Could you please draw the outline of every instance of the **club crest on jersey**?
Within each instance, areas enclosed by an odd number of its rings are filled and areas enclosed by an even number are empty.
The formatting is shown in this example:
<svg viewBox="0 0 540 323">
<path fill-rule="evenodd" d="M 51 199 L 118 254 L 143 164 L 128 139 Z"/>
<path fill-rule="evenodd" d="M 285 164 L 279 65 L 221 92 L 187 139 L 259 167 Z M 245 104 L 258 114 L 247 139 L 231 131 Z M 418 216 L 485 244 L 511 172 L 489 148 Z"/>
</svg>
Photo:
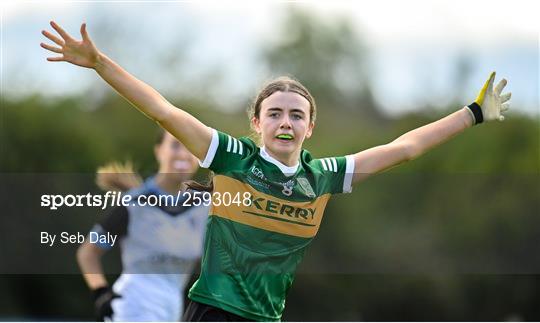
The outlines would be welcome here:
<svg viewBox="0 0 540 323">
<path fill-rule="evenodd" d="M 303 190 L 305 194 L 309 197 L 313 198 L 316 196 L 309 182 L 306 178 L 301 177 L 297 179 L 299 185 Z"/>
<path fill-rule="evenodd" d="M 281 183 L 283 186 L 283 190 L 281 191 L 284 195 L 289 196 L 291 196 L 293 192 L 293 188 L 295 183 L 294 182 L 293 180 L 289 180 L 289 181 Z"/>
</svg>

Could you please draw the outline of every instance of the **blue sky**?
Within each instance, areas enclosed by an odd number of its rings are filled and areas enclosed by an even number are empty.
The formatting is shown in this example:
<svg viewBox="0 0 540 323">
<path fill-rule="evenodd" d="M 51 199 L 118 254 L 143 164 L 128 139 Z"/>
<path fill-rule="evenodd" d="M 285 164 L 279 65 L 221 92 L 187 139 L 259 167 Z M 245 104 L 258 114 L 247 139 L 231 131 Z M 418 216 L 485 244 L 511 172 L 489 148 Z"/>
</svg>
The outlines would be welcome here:
<svg viewBox="0 0 540 323">
<path fill-rule="evenodd" d="M 400 113 L 426 105 L 441 106 L 462 96 L 464 105 L 472 100 L 491 69 L 509 80 L 508 90 L 513 92 L 513 106 L 518 106 L 527 113 L 539 116 L 539 25 L 535 1 L 468 1 L 456 0 L 420 1 L 375 0 L 371 1 L 314 1 L 292 2 L 262 1 L 258 2 L 226 1 L 173 2 L 19 1 L 2 2 L 2 95 L 17 96 L 35 92 L 55 96 L 84 91 L 105 91 L 106 87 L 93 72 L 64 64 L 53 64 L 45 61 L 46 53 L 38 45 L 44 40 L 39 31 L 48 27 L 48 21 L 54 19 L 77 37 L 80 23 L 85 20 L 99 48 L 128 70 L 170 96 L 200 92 L 206 84 L 201 84 L 206 77 L 218 70 L 226 73 L 213 86 L 210 94 L 230 107 L 251 96 L 267 76 L 257 63 L 256 50 L 265 39 L 272 39 L 271 28 L 279 19 L 287 7 L 296 6 L 312 12 L 322 22 L 349 17 L 370 50 L 370 65 L 376 98 L 388 113 Z M 166 56 L 165 49 L 180 43 L 189 43 L 190 47 L 180 63 L 191 67 L 181 75 L 175 75 L 163 69 L 163 61 L 159 61 L 155 53 Z M 459 89 L 452 88 L 456 61 L 464 52 L 472 60 L 470 80 Z M 99 33 L 92 28 L 99 22 L 107 22 L 107 32 Z M 179 89 L 187 80 L 193 86 L 189 89 Z"/>
</svg>

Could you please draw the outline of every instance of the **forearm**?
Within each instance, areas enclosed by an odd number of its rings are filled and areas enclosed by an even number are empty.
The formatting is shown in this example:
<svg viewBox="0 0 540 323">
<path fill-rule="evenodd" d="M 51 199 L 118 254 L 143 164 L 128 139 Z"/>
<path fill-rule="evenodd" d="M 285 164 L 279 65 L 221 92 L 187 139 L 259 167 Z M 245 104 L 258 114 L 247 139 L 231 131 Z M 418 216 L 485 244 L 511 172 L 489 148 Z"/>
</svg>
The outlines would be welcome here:
<svg viewBox="0 0 540 323">
<path fill-rule="evenodd" d="M 506 79 L 501 80 L 494 89 L 493 86 L 495 73 L 493 72 L 487 80 L 474 103 L 439 120 L 406 133 L 390 143 L 365 150 L 352 155 L 355 163 L 354 169 L 353 184 L 360 182 L 372 174 L 378 173 L 405 162 L 416 158 L 431 149 L 441 144 L 475 124 L 479 124 L 484 121 L 503 120 L 502 112 L 508 109 L 507 101 L 511 98 L 511 93 L 500 94 L 506 83 Z"/>
<path fill-rule="evenodd" d="M 108 285 L 108 284 L 105 277 L 103 273 L 101 273 L 97 274 L 97 273 L 93 274 L 87 273 L 89 274 L 83 274 L 84 279 L 88 286 L 90 290 L 95 290 L 101 287 L 109 286 Z"/>
<path fill-rule="evenodd" d="M 462 132 L 473 125 L 473 120 L 470 112 L 467 108 L 463 108 L 439 120 L 408 132 L 398 138 L 393 142 L 398 143 L 404 143 L 407 148 L 407 159 L 410 160 L 414 159 L 433 148 L 449 140 L 449 139 Z"/>
<path fill-rule="evenodd" d="M 86 244 L 83 244 L 77 252 L 77 260 L 85 281 L 88 285 L 89 289 L 94 290 L 101 287 L 107 286 L 108 284 L 102 268 L 100 259 L 100 255 L 92 249 L 93 247 Z"/>
<path fill-rule="evenodd" d="M 155 121 L 160 122 L 164 120 L 169 112 L 174 107 L 153 88 L 135 77 L 129 73 L 105 55 L 100 53 L 96 61 L 95 70 L 98 74 L 122 96 L 143 113 Z"/>
</svg>

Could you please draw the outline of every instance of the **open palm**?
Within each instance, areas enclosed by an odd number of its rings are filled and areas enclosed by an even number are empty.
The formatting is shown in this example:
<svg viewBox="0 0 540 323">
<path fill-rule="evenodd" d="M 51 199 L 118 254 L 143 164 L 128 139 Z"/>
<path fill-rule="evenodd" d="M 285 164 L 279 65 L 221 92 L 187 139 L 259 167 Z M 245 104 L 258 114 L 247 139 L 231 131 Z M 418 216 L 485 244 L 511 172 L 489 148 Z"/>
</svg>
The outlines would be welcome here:
<svg viewBox="0 0 540 323">
<path fill-rule="evenodd" d="M 54 53 L 62 54 L 62 56 L 50 57 L 47 58 L 48 61 L 65 61 L 80 66 L 88 68 L 95 68 L 99 56 L 99 52 L 89 37 L 87 32 L 85 23 L 82 24 L 80 29 L 82 40 L 80 41 L 73 38 L 58 25 L 53 21 L 51 21 L 51 27 L 59 34 L 61 38 L 45 30 L 42 31 L 42 34 L 57 45 L 57 46 L 41 43 L 40 46 Z"/>
<path fill-rule="evenodd" d="M 475 101 L 481 108 L 484 121 L 489 121 L 496 120 L 503 121 L 504 117 L 502 113 L 509 109 L 509 101 L 511 97 L 511 92 L 501 94 L 507 83 L 507 79 L 502 79 L 494 88 L 494 81 L 496 73 L 492 72 L 477 97 Z"/>
</svg>

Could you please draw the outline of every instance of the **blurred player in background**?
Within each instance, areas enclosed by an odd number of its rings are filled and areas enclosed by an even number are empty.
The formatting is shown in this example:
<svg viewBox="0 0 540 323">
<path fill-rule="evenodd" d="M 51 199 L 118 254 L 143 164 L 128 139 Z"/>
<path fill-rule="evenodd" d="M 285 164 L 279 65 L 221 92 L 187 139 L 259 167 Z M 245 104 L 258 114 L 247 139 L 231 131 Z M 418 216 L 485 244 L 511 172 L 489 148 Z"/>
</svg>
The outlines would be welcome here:
<svg viewBox="0 0 540 323">
<path fill-rule="evenodd" d="M 92 228 L 92 232 L 116 235 L 121 247 L 122 273 L 111 289 L 102 270 L 101 256 L 111 248 L 110 244 L 84 242 L 77 251 L 77 259 L 85 280 L 94 295 L 97 320 L 128 321 L 178 321 L 183 313 L 184 303 L 183 295 L 189 277 L 199 261 L 202 252 L 203 238 L 208 211 L 208 207 L 183 205 L 188 196 L 186 192 L 176 205 L 167 204 L 162 198 L 162 205 L 148 206 L 135 205 L 116 207 Z M 134 198 L 141 196 L 145 202 L 151 201 L 148 197 L 177 196 L 183 182 L 190 179 L 198 169 L 197 160 L 178 140 L 165 131 L 161 131 L 154 152 L 159 165 L 158 174 L 148 179 L 143 183 L 130 164 L 112 163 L 99 169 L 97 176 L 97 185 L 104 190 L 125 191 Z"/>
</svg>

